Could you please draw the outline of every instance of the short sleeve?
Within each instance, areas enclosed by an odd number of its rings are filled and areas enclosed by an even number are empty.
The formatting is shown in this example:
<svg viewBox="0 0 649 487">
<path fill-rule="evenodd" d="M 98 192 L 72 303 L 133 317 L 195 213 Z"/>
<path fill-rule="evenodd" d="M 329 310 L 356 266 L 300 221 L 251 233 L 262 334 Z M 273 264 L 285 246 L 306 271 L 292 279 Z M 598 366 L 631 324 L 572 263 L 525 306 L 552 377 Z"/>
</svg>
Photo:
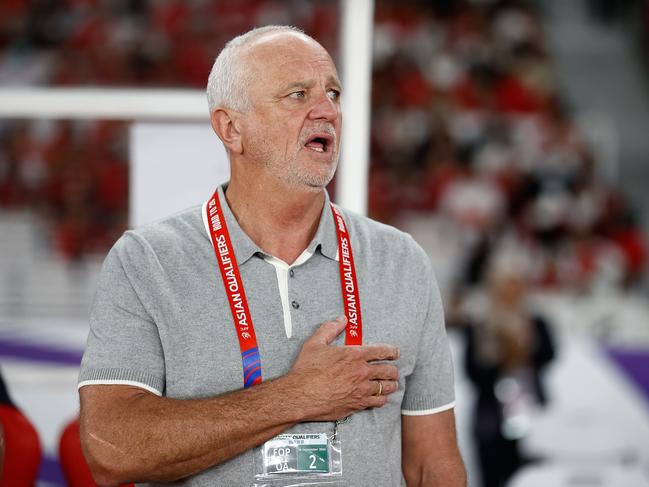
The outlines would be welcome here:
<svg viewBox="0 0 649 487">
<path fill-rule="evenodd" d="M 426 256 L 424 267 L 426 274 L 425 279 L 428 297 L 426 305 L 427 309 L 422 327 L 416 363 L 413 371 L 406 379 L 405 395 L 402 404 L 402 415 L 425 415 L 443 411 L 454 407 L 454 372 L 451 354 L 445 328 L 443 307 L 439 289 L 431 268 L 430 262 Z"/>
<path fill-rule="evenodd" d="M 154 321 L 143 304 L 141 294 L 146 292 L 146 281 L 142 281 L 146 273 L 146 264 L 152 260 L 149 254 L 153 251 L 141 241 L 127 232 L 115 245 L 106 257 L 100 274 L 90 319 L 90 328 L 86 348 L 81 365 L 78 387 L 97 384 L 120 384 L 136 386 L 162 396 L 165 386 L 165 368 L 163 351 L 158 330 Z"/>
</svg>

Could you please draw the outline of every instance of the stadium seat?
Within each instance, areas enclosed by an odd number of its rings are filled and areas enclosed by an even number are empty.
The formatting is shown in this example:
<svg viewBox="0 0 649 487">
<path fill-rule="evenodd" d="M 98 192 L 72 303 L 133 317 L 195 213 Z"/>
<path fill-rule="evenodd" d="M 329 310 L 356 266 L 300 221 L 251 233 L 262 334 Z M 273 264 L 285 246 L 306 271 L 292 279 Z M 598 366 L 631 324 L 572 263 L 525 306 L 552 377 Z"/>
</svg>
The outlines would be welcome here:
<svg viewBox="0 0 649 487">
<path fill-rule="evenodd" d="M 59 458 L 64 477 L 69 487 L 97 487 L 82 452 L 79 433 L 79 422 L 77 418 L 66 426 L 61 436 L 59 444 Z M 133 487 L 132 483 L 122 487 Z"/>
<path fill-rule="evenodd" d="M 0 487 L 31 487 L 35 485 L 42 456 L 42 452 L 37 431 L 28 419 L 14 406 L 4 404 L 0 406 L 0 421 L 4 429 L 5 441 L 5 451 L 3 467 L 3 474 L 0 480 Z"/>
</svg>

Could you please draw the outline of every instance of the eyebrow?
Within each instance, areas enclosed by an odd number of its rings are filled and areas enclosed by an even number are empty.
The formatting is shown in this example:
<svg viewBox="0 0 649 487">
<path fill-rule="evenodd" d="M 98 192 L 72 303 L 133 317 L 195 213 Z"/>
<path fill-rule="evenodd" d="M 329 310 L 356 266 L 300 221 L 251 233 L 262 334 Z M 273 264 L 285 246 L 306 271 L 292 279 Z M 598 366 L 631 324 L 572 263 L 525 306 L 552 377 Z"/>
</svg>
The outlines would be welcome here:
<svg viewBox="0 0 649 487">
<path fill-rule="evenodd" d="M 287 91 L 298 88 L 302 88 L 307 89 L 311 88 L 315 85 L 315 81 L 311 80 L 307 81 L 299 81 L 291 83 L 285 86 L 282 91 Z M 337 77 L 333 76 L 329 76 L 327 79 L 327 83 L 331 85 L 335 85 L 337 89 L 341 90 L 342 88 L 341 84 Z"/>
<path fill-rule="evenodd" d="M 327 80 L 329 84 L 333 84 L 337 88 L 340 90 L 342 90 L 342 85 L 339 79 L 335 76 L 329 76 Z"/>
<path fill-rule="evenodd" d="M 289 91 L 298 88 L 302 88 L 307 89 L 313 87 L 316 83 L 312 81 L 305 82 L 307 81 L 297 81 L 299 82 L 294 82 L 289 84 L 284 87 L 282 91 Z"/>
</svg>

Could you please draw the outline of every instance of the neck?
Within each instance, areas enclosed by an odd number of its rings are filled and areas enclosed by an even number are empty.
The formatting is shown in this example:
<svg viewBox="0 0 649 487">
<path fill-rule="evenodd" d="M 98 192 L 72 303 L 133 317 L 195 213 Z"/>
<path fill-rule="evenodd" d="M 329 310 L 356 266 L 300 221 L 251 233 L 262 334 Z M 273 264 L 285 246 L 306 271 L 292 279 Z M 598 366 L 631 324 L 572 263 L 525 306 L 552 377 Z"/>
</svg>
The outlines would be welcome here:
<svg viewBox="0 0 649 487">
<path fill-rule="evenodd" d="M 227 201 L 242 230 L 266 253 L 280 259 L 289 264 L 293 263 L 308 246 L 317 230 L 325 198 L 323 190 L 315 191 L 308 189 L 300 190 L 275 181 L 265 181 L 259 178 L 254 182 L 242 180 L 233 175 L 226 191 Z"/>
</svg>

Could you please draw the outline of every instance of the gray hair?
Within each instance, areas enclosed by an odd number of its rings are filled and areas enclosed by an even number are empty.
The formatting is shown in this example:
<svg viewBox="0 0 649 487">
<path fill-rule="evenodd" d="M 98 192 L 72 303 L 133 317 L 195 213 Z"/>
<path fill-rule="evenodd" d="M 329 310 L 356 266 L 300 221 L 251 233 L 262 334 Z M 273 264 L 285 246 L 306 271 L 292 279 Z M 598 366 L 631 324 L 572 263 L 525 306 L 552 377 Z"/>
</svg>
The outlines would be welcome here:
<svg viewBox="0 0 649 487">
<path fill-rule="evenodd" d="M 239 111 L 247 111 L 250 107 L 248 96 L 248 87 L 251 80 L 251 73 L 241 61 L 241 52 L 242 48 L 263 36 L 273 33 L 283 32 L 299 34 L 317 42 L 300 29 L 293 26 L 275 25 L 255 28 L 230 40 L 216 58 L 210 73 L 207 86 L 207 97 L 210 114 L 218 107 L 228 108 Z"/>
</svg>

